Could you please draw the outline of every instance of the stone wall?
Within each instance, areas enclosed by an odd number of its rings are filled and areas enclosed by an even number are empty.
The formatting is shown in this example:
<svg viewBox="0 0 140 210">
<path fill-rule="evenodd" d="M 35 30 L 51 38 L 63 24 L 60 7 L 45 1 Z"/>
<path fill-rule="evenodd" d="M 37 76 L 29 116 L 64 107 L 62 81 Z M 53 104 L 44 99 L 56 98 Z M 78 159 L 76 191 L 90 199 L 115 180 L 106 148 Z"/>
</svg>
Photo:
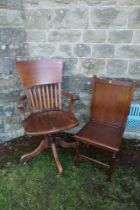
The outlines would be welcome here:
<svg viewBox="0 0 140 210">
<path fill-rule="evenodd" d="M 23 5 L 21 0 L 1 0 L 0 3 L 0 143 L 11 139 L 16 137 L 20 135 L 22 130 L 20 125 L 16 107 L 16 102 L 21 92 L 21 88 L 19 80 L 16 73 L 15 67 L 15 63 L 17 56 L 23 57 L 27 55 L 26 40 L 26 35 L 24 26 L 25 22 L 25 18 L 23 9 Z"/>
<path fill-rule="evenodd" d="M 16 109 L 15 103 L 20 94 L 22 93 L 20 83 L 15 70 L 15 61 L 19 60 L 49 58 L 63 58 L 64 62 L 64 79 L 63 86 L 65 90 L 77 93 L 82 100 L 76 104 L 76 115 L 81 121 L 81 127 L 88 118 L 89 114 L 89 103 L 91 92 L 91 79 L 92 75 L 122 78 L 129 78 L 137 80 L 137 92 L 136 90 L 134 101 L 140 102 L 140 13 L 140 0 L 52 0 L 1 0 L 0 5 L 0 117 L 0 142 L 6 141 L 19 135 L 23 135 Z M 137 137 L 135 133 L 134 137 Z"/>
</svg>

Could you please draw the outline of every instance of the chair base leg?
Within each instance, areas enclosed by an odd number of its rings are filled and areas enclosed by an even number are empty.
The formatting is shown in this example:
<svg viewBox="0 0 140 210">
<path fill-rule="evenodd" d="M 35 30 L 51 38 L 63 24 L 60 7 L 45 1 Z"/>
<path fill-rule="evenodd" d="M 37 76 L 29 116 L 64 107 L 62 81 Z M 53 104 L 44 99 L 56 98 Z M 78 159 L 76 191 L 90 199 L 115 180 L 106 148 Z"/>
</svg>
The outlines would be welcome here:
<svg viewBox="0 0 140 210">
<path fill-rule="evenodd" d="M 42 141 L 41 142 L 37 148 L 33 151 L 22 156 L 20 160 L 22 163 L 26 162 L 32 158 L 36 156 L 40 153 L 45 149 L 50 147 L 47 139 L 46 139 Z"/>
<path fill-rule="evenodd" d="M 70 142 L 66 142 L 62 139 L 64 138 L 58 137 L 56 139 L 56 144 L 64 148 L 76 148 L 76 142 L 72 142 L 72 143 Z"/>
<path fill-rule="evenodd" d="M 63 169 L 58 157 L 58 156 L 55 143 L 51 143 L 51 147 L 53 156 L 56 164 L 56 167 L 59 173 L 62 174 L 63 173 Z"/>
<path fill-rule="evenodd" d="M 63 169 L 58 157 L 56 146 L 57 145 L 58 145 L 65 148 L 76 148 L 76 143 L 74 142 L 75 143 L 70 143 L 66 142 L 61 138 L 56 138 L 56 140 L 53 136 L 49 135 L 45 140 L 41 141 L 41 142 L 37 148 L 33 151 L 29 153 L 23 155 L 20 160 L 22 162 L 20 163 L 25 163 L 29 161 L 32 158 L 36 156 L 40 153 L 47 148 L 51 148 L 52 152 L 56 165 L 56 167 L 59 173 L 61 174 L 63 173 Z"/>
</svg>

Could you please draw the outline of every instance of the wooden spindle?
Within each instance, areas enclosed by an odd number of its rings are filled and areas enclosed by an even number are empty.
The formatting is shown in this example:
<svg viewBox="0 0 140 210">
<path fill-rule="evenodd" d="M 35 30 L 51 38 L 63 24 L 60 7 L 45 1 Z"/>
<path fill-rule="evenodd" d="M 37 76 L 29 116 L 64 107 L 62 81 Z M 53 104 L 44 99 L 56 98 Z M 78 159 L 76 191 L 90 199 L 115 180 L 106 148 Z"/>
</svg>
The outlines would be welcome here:
<svg viewBox="0 0 140 210">
<path fill-rule="evenodd" d="M 51 83 L 50 88 L 50 93 L 51 105 L 51 109 L 55 108 L 54 107 L 53 92 L 53 85 Z"/>
<path fill-rule="evenodd" d="M 37 89 L 38 93 L 39 105 L 39 110 L 42 110 L 43 109 L 42 100 L 41 90 L 41 86 L 38 86 Z"/>
<path fill-rule="evenodd" d="M 55 89 L 55 108 L 59 109 L 58 108 L 58 98 L 57 89 L 57 85 L 56 83 L 54 87 Z"/>
<path fill-rule="evenodd" d="M 50 103 L 50 99 L 49 88 L 47 84 L 46 86 L 46 94 L 47 98 L 46 99 L 48 107 L 49 110 L 51 106 Z"/>
<path fill-rule="evenodd" d="M 32 109 L 35 110 L 35 106 L 34 99 L 32 91 L 32 89 L 27 90 L 29 91 L 29 94 L 31 99 Z"/>
<path fill-rule="evenodd" d="M 42 90 L 43 102 L 43 106 L 44 104 L 43 108 L 46 109 L 47 109 L 46 97 L 45 92 L 45 88 L 43 84 L 42 86 Z"/>
<path fill-rule="evenodd" d="M 35 101 L 36 112 L 37 111 L 39 110 L 39 106 L 37 94 L 36 88 L 33 88 L 33 92 Z"/>
<path fill-rule="evenodd" d="M 59 83 L 58 86 L 58 97 L 59 109 L 62 109 L 61 98 L 61 83 Z"/>
</svg>

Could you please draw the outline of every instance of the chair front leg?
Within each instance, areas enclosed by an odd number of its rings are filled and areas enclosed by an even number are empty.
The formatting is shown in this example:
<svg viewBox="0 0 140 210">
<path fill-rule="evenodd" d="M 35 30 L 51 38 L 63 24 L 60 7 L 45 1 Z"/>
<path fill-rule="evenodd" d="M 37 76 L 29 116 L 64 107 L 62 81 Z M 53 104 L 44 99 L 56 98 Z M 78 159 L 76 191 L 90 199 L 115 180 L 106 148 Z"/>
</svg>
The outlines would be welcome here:
<svg viewBox="0 0 140 210">
<path fill-rule="evenodd" d="M 79 150 L 80 146 L 80 142 L 78 140 L 76 143 L 76 166 L 79 167 L 80 165 L 80 154 Z"/>
<path fill-rule="evenodd" d="M 112 180 L 112 176 L 114 171 L 116 160 L 116 153 L 113 153 L 111 163 L 110 162 L 109 174 L 107 180 L 110 181 Z"/>
</svg>

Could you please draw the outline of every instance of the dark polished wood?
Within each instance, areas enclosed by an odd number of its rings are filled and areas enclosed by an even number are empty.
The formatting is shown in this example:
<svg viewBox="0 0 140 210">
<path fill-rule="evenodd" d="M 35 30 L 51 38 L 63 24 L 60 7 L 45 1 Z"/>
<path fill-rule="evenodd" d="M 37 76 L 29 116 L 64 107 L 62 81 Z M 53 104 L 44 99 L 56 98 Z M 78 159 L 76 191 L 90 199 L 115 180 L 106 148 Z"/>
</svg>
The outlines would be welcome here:
<svg viewBox="0 0 140 210">
<path fill-rule="evenodd" d="M 113 173 L 115 165 L 116 156 L 118 152 L 121 143 L 121 139 L 123 135 L 127 118 L 129 111 L 130 106 L 135 88 L 135 82 L 129 81 L 119 81 L 107 79 L 101 79 L 94 77 L 93 82 L 93 92 L 91 102 L 91 110 L 90 119 L 84 127 L 74 136 L 77 141 L 76 152 L 76 165 L 79 166 L 80 162 L 80 156 L 87 159 L 105 166 L 109 166 L 109 173 L 108 180 L 111 180 Z M 112 155 L 111 163 L 108 165 L 102 162 L 83 155 L 79 151 L 79 147 L 80 143 L 87 144 L 98 148 L 111 153 Z"/>
<path fill-rule="evenodd" d="M 35 150 L 22 156 L 21 158 L 21 162 L 25 162 L 34 157 L 45 149 L 50 147 L 58 170 L 60 174 L 63 173 L 63 169 L 58 157 L 56 146 L 57 145 L 67 148 L 71 147 L 74 148 L 76 147 L 76 143 L 68 143 L 61 139 L 55 138 L 53 134 L 67 130 L 76 126 L 80 123 L 75 117 L 74 114 L 74 102 L 79 98 L 70 93 L 67 93 L 61 90 L 62 76 L 63 61 L 58 59 L 54 59 L 50 60 L 26 61 L 21 61 L 16 63 L 17 70 L 20 76 L 21 82 L 23 85 L 25 91 L 25 95 L 17 102 L 17 107 L 19 110 L 20 115 L 25 134 L 30 136 L 45 135 L 45 138 Z M 70 98 L 70 108 L 67 112 L 62 109 L 62 103 L 61 99 L 62 95 Z M 25 117 L 24 103 L 28 103 L 29 112 L 30 112 L 29 116 Z"/>
<path fill-rule="evenodd" d="M 29 87 L 44 84 L 62 83 L 62 75 L 63 61 L 59 59 L 51 59 L 49 60 L 44 60 L 26 61 L 22 61 L 16 62 L 16 66 L 20 76 L 21 81 L 24 87 Z"/>
<path fill-rule="evenodd" d="M 25 130 L 25 134 L 28 135 L 34 136 L 35 135 L 44 135 L 51 134 L 69 129 L 78 125 L 79 123 L 78 121 L 71 112 L 59 111 L 41 111 L 43 112 L 31 113 L 29 117 L 27 117 L 23 122 L 22 120 L 22 124 Z"/>
<path fill-rule="evenodd" d="M 45 149 L 50 147 L 49 142 L 48 144 L 48 139 L 46 139 L 42 141 L 41 142 L 37 148 L 33 151 L 22 156 L 20 161 L 24 163 L 25 162 L 26 162 L 40 153 Z"/>
</svg>

